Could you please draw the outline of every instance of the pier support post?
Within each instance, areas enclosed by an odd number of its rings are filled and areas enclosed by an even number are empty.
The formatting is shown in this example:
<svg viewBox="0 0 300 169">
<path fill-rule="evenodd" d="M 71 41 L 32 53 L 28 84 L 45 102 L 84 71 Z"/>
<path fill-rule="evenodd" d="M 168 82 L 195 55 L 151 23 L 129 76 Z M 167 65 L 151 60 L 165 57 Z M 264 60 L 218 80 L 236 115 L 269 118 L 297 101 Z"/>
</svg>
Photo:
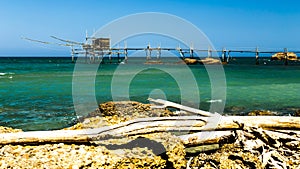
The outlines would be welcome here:
<svg viewBox="0 0 300 169">
<path fill-rule="evenodd" d="M 256 49 L 256 53 L 255 51 L 256 55 L 256 65 L 259 65 L 259 55 L 258 46 Z"/>
<path fill-rule="evenodd" d="M 191 43 L 190 50 L 190 58 L 194 58 L 194 50 L 193 43 Z"/>
<path fill-rule="evenodd" d="M 159 47 L 157 51 L 157 60 L 159 60 L 161 56 L 161 48 Z"/>
<path fill-rule="evenodd" d="M 124 51 L 125 59 L 125 63 L 127 63 L 128 59 L 128 54 L 127 43 L 128 42 L 124 41 Z"/>
<path fill-rule="evenodd" d="M 222 50 L 222 62 L 226 64 L 227 64 L 227 62 L 226 49 L 224 47 Z"/>
<path fill-rule="evenodd" d="M 211 58 L 212 56 L 212 50 L 210 46 L 208 48 L 208 58 Z"/>
<path fill-rule="evenodd" d="M 230 54 L 230 50 L 228 50 L 227 61 L 228 63 L 230 58 L 231 57 Z"/>
<path fill-rule="evenodd" d="M 288 52 L 287 48 L 284 48 L 284 52 L 285 58 L 284 65 L 288 65 Z"/>
<path fill-rule="evenodd" d="M 146 59 L 149 60 L 151 59 L 151 55 L 150 42 L 147 46 L 146 53 Z"/>
<path fill-rule="evenodd" d="M 110 65 L 112 62 L 112 52 L 110 52 L 109 59 Z"/>
<path fill-rule="evenodd" d="M 71 53 L 72 51 L 71 55 L 72 59 L 72 63 L 74 63 L 74 49 L 72 45 L 71 51 L 72 49 Z"/>
<path fill-rule="evenodd" d="M 88 53 L 86 48 L 85 53 L 85 63 L 87 63 L 87 59 L 88 55 L 87 57 Z"/>
<path fill-rule="evenodd" d="M 125 63 L 127 63 L 128 59 L 128 52 L 126 47 L 124 52 L 125 54 Z"/>
<path fill-rule="evenodd" d="M 185 59 L 184 53 L 183 53 L 182 49 L 179 49 L 180 56 L 184 59 Z"/>
<path fill-rule="evenodd" d="M 94 63 L 95 63 L 95 53 L 94 50 L 91 58 L 91 62 Z"/>
</svg>

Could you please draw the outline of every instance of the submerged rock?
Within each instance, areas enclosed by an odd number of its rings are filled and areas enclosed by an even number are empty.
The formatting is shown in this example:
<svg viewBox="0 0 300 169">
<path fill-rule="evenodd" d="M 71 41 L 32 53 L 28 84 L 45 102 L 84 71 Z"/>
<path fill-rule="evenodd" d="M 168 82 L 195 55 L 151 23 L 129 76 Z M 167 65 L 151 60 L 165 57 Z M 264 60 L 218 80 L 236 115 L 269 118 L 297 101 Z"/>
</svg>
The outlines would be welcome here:
<svg viewBox="0 0 300 169">
<path fill-rule="evenodd" d="M 197 64 L 198 63 L 197 59 L 187 58 L 185 58 L 184 61 L 186 64 Z"/>
<path fill-rule="evenodd" d="M 249 116 L 270 116 L 268 115 L 272 116 L 270 115 L 275 115 L 278 113 L 267 110 L 255 110 L 248 113 Z"/>
<path fill-rule="evenodd" d="M 228 107 L 225 107 L 224 113 L 225 112 L 227 113 L 225 114 L 236 115 L 244 115 L 244 111 L 246 110 L 246 107 L 236 106 L 232 106 Z"/>
<path fill-rule="evenodd" d="M 285 53 L 283 52 L 279 52 L 277 53 L 273 55 L 272 54 L 271 60 L 285 60 Z M 287 60 L 292 60 L 296 61 L 297 59 L 297 55 L 293 52 L 287 52 Z"/>
<path fill-rule="evenodd" d="M 160 60 L 150 60 L 144 63 L 145 64 L 150 65 L 155 64 L 153 65 L 158 64 L 162 64 L 164 63 Z"/>
<path fill-rule="evenodd" d="M 200 60 L 199 59 L 200 64 L 206 64 L 204 65 L 209 64 L 221 64 L 221 63 L 220 59 L 210 58 L 212 57 L 206 57 L 208 58 L 204 58 Z"/>
</svg>

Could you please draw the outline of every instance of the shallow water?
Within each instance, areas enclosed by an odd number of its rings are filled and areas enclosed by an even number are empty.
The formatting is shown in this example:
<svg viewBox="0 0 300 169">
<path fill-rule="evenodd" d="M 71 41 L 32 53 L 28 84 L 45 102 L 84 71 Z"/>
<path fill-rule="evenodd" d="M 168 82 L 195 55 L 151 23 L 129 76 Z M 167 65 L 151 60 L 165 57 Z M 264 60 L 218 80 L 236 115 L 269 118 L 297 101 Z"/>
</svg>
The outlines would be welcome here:
<svg viewBox="0 0 300 169">
<path fill-rule="evenodd" d="M 262 65 L 255 65 L 254 58 L 239 58 L 220 68 L 213 66 L 194 65 L 188 66 L 179 64 L 174 60 L 162 65 L 144 65 L 144 58 L 136 58 L 129 60 L 128 64 L 106 64 L 100 65 L 80 63 L 81 67 L 79 75 L 83 75 L 76 82 L 79 87 L 80 92 L 76 92 L 77 105 L 82 108 L 90 107 L 79 112 L 75 111 L 72 89 L 75 63 L 71 63 L 70 58 L 8 58 L 2 57 L 0 61 L 0 125 L 9 126 L 26 130 L 42 130 L 57 129 L 69 126 L 75 121 L 76 117 L 88 113 L 95 105 L 89 107 L 90 100 L 96 99 L 98 103 L 113 100 L 134 100 L 147 103 L 147 97 L 165 98 L 172 101 L 184 103 L 190 106 L 195 106 L 208 111 L 211 105 L 225 105 L 224 113 L 239 113 L 259 109 L 276 111 L 284 113 L 292 113 L 299 107 L 300 95 L 300 64 L 292 62 L 289 66 L 284 66 L 282 62 L 278 61 L 261 60 Z M 219 78 L 223 68 L 226 78 L 226 86 L 221 85 L 224 80 Z M 212 87 L 217 94 L 220 98 L 212 96 Z M 224 98 L 219 93 L 226 94 Z M 93 77 L 95 81 L 89 82 Z M 209 76 L 208 72 L 214 76 Z"/>
</svg>

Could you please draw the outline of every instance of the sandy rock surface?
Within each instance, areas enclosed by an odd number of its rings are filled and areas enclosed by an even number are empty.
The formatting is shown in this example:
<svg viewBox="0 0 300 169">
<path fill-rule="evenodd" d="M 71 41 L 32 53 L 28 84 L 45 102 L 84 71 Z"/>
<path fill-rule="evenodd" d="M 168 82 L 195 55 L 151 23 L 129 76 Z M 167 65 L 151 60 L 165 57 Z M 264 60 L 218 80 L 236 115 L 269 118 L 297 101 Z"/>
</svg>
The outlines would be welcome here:
<svg viewBox="0 0 300 169">
<path fill-rule="evenodd" d="M 61 168 L 63 169 L 68 168 L 72 169 L 79 168 L 184 168 L 186 164 L 184 147 L 181 141 L 176 137 L 168 133 L 155 133 L 141 136 L 127 137 L 117 139 L 101 140 L 96 140 L 89 145 L 83 144 L 66 144 L 62 143 L 56 144 L 19 145 L 5 145 L 0 148 L 0 168 Z M 136 118 L 163 116 L 169 116 L 173 113 L 164 109 L 151 109 L 149 104 L 144 104 L 136 102 L 107 102 L 109 103 L 100 104 L 98 109 L 91 113 L 86 117 L 81 119 L 82 122 L 64 130 L 69 130 L 93 128 L 116 124 L 122 122 Z M 6 127 L 0 127 L 0 133 L 21 132 L 23 131 Z"/>
</svg>

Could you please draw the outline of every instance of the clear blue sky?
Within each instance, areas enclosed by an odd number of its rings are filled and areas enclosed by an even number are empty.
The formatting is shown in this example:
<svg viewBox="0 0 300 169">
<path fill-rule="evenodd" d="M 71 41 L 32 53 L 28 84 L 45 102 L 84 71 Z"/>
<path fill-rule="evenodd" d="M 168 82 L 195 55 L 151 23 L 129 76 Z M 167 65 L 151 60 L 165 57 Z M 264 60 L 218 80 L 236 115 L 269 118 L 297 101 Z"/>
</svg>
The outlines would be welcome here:
<svg viewBox="0 0 300 169">
<path fill-rule="evenodd" d="M 145 12 L 160 12 L 173 14 L 190 21 L 204 32 L 214 44 L 216 48 L 229 47 L 244 47 L 279 48 L 300 49 L 300 2 L 293 0 L 286 0 L 284 1 L 274 0 L 180 0 L 118 0 L 15 0 L 0 0 L 0 56 L 37 56 L 58 55 L 69 56 L 69 48 L 57 47 L 35 44 L 21 39 L 22 36 L 48 41 L 56 41 L 48 37 L 51 35 L 82 42 L 85 36 L 85 29 L 92 33 L 93 29 L 97 29 L 111 21 L 120 17 L 131 14 Z"/>
</svg>

